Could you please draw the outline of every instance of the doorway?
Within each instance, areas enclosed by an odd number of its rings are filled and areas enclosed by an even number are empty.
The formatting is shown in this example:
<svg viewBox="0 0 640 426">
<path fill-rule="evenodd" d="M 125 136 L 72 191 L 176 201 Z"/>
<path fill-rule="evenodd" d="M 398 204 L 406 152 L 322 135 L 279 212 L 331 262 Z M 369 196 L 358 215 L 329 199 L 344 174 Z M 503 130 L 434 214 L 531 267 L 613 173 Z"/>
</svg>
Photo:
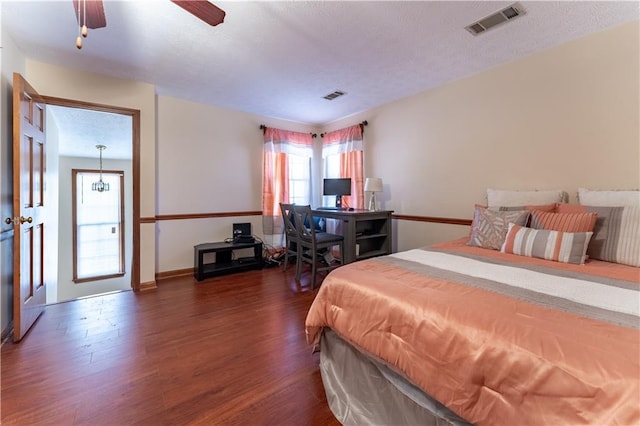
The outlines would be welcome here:
<svg viewBox="0 0 640 426">
<path fill-rule="evenodd" d="M 45 232 L 45 239 L 49 241 L 49 247 L 56 246 L 55 255 L 46 257 L 45 270 L 49 272 L 48 282 L 57 284 L 47 286 L 47 303 L 56 303 L 94 295 L 124 290 L 139 289 L 139 132 L 139 111 L 123 108 L 49 97 L 45 97 L 48 123 L 47 130 L 47 177 L 49 205 L 59 207 L 51 210 L 50 223 L 58 225 L 49 227 L 49 232 Z M 100 166 L 99 154 L 102 154 L 102 169 L 123 172 L 124 186 L 123 234 L 124 238 L 124 275 L 79 282 L 74 280 L 75 243 L 73 232 L 75 227 L 72 197 L 72 169 L 99 170 Z M 98 149 L 96 145 L 105 145 L 106 149 Z"/>
</svg>

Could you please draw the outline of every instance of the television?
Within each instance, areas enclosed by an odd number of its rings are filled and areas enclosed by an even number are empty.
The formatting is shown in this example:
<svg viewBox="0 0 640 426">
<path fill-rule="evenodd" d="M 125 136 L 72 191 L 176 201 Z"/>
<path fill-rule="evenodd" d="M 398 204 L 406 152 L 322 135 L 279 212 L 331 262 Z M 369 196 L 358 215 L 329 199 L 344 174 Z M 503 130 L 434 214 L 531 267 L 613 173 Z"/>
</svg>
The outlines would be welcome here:
<svg viewBox="0 0 640 426">
<path fill-rule="evenodd" d="M 341 209 L 342 207 L 342 195 L 351 195 L 351 178 L 325 178 L 323 182 L 323 196 L 336 196 L 335 205 L 336 208 Z"/>
</svg>

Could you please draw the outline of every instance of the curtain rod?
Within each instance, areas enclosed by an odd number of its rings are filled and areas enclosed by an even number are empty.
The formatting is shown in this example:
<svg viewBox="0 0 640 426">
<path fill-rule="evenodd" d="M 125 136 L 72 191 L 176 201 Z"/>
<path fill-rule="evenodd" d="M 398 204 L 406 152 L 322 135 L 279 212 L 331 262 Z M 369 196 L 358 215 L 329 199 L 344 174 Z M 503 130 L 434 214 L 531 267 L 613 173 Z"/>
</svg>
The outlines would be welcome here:
<svg viewBox="0 0 640 426">
<path fill-rule="evenodd" d="M 263 131 L 263 135 L 266 132 L 267 126 L 263 124 L 262 124 L 258 127 Z M 309 133 L 313 138 L 317 137 L 317 134 L 315 133 Z"/>
<path fill-rule="evenodd" d="M 358 124 L 361 126 L 366 126 L 368 125 L 368 121 L 366 120 L 365 120 Z M 323 133 L 321 133 L 320 136 L 323 137 L 325 136 L 327 132 Z"/>
</svg>

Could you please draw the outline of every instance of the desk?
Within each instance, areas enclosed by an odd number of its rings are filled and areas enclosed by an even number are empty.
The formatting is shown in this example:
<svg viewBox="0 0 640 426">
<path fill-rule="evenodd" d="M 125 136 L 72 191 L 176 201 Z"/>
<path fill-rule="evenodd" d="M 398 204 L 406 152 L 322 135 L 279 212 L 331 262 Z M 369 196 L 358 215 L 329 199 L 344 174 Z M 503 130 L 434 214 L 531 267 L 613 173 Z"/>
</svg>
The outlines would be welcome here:
<svg viewBox="0 0 640 426">
<path fill-rule="evenodd" d="M 354 261 L 381 255 L 391 254 L 392 246 L 392 230 L 391 215 L 394 211 L 380 211 L 358 210 L 353 211 L 314 209 L 312 212 L 314 217 L 337 220 L 341 222 L 342 234 L 344 237 L 344 246 L 343 263 L 350 263 Z"/>
</svg>

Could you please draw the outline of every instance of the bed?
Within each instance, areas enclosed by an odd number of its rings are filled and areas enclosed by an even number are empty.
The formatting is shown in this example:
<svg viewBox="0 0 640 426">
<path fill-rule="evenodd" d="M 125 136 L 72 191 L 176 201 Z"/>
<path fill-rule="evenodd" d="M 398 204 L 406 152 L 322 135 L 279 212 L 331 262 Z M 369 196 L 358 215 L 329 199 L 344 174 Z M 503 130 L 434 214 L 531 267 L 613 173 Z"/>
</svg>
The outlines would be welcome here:
<svg viewBox="0 0 640 426">
<path fill-rule="evenodd" d="M 307 342 L 320 349 L 320 367 L 329 405 L 342 424 L 640 424 L 640 267 L 589 258 L 584 250 L 582 260 L 575 264 L 504 251 L 504 242 L 516 228 L 512 223 L 503 238 L 502 251 L 469 244 L 468 238 L 353 263 L 337 269 L 326 277 L 306 317 Z M 631 234 L 637 235 L 640 221 L 633 215 Z M 640 261 L 634 250 L 632 246 L 632 263 Z M 619 235 L 630 235 L 629 229 Z"/>
</svg>

